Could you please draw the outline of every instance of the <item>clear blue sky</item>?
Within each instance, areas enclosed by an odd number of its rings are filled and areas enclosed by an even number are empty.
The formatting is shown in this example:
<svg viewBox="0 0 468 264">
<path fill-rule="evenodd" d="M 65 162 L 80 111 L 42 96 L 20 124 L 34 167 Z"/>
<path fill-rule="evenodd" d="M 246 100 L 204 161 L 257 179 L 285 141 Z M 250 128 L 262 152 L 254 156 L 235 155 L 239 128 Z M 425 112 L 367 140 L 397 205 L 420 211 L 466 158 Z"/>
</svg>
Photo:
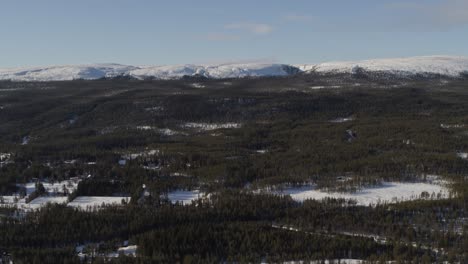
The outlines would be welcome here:
<svg viewBox="0 0 468 264">
<path fill-rule="evenodd" d="M 424 55 L 457 55 L 468 56 L 468 1 L 464 0 L 352 0 L 289 0 L 196 0 L 72 0 L 5 0 L 0 2 L 0 67 L 60 64 L 78 64 L 102 62 L 112 62 L 137 65 L 150 64 L 207 63 L 244 60 L 272 60 L 287 63 L 312 63 L 325 61 Z"/>
</svg>

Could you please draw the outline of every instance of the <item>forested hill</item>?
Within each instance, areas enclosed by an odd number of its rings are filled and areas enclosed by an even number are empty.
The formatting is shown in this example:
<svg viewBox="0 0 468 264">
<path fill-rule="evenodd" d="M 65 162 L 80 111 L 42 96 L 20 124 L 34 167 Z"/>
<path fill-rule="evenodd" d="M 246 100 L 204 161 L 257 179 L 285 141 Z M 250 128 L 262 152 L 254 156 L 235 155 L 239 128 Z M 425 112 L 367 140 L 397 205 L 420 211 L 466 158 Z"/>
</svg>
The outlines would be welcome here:
<svg viewBox="0 0 468 264">
<path fill-rule="evenodd" d="M 280 77 L 212 79 L 198 76 L 171 80 L 108 78 L 93 80 L 26 82 L 0 81 L 0 259 L 21 263 L 282 263 L 290 261 L 361 260 L 371 263 L 468 263 L 468 81 L 461 78 L 380 78 L 342 73 L 323 74 L 311 73 Z"/>
</svg>

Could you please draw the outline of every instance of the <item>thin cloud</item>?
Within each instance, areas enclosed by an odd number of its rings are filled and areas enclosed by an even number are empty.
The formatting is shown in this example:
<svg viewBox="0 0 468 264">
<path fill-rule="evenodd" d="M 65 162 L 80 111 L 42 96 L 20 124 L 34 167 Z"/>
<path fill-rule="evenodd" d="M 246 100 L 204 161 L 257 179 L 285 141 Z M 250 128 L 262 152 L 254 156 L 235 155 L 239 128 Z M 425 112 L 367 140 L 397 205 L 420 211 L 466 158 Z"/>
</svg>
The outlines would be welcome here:
<svg viewBox="0 0 468 264">
<path fill-rule="evenodd" d="M 211 34 L 207 34 L 201 37 L 202 39 L 210 41 L 237 41 L 241 39 L 240 36 L 236 35 L 220 33 L 209 33 Z"/>
<path fill-rule="evenodd" d="M 464 0 L 447 0 L 438 3 L 426 4 L 419 3 L 414 2 L 396 3 L 388 6 L 391 8 L 409 12 L 410 17 L 409 19 L 419 26 L 437 30 L 444 30 L 468 25 L 468 1 Z"/>
<path fill-rule="evenodd" d="M 285 15 L 281 18 L 285 21 L 292 22 L 309 22 L 313 20 L 314 19 L 312 16 L 306 15 L 294 14 L 292 13 L 290 14 Z"/>
<path fill-rule="evenodd" d="M 241 23 L 234 23 L 226 25 L 225 24 L 225 29 L 229 29 L 240 30 L 246 31 L 252 34 L 259 35 L 266 35 L 271 33 L 274 29 L 271 25 L 260 23 L 248 23 L 245 22 Z"/>
</svg>

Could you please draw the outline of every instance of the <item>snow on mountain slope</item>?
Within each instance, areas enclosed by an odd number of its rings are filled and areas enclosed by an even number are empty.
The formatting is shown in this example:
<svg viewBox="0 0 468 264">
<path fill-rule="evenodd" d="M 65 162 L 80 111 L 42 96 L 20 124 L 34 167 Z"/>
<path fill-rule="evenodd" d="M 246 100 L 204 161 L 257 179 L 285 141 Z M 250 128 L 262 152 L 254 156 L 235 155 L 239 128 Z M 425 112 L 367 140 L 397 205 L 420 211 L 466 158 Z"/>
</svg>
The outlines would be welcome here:
<svg viewBox="0 0 468 264">
<path fill-rule="evenodd" d="M 418 74 L 438 74 L 456 77 L 464 73 L 468 73 L 468 57 L 440 56 L 366 60 L 362 61 L 332 62 L 317 64 L 293 65 L 266 63 L 236 63 L 216 65 L 195 65 L 191 64 L 183 65 L 155 66 L 133 66 L 113 64 L 69 65 L 62 66 L 15 68 L 0 68 L 0 80 L 27 81 L 55 81 L 79 79 L 98 79 L 104 77 L 129 76 L 141 79 L 149 78 L 164 79 L 175 79 L 187 76 L 201 76 L 220 79 L 227 78 L 259 77 L 266 76 L 286 76 L 301 72 L 315 72 L 325 73 L 330 72 L 353 73 L 360 69 L 370 72 L 385 72 L 393 74 L 409 75 Z"/>
<path fill-rule="evenodd" d="M 126 74 L 128 72 L 136 68 L 137 67 L 117 64 L 93 64 L 91 65 L 73 65 L 55 66 L 41 67 L 19 68 L 12 68 L 0 69 L 0 80 L 27 81 L 61 81 L 79 79 L 98 79 L 104 77 L 113 77 Z"/>
<path fill-rule="evenodd" d="M 258 77 L 265 76 L 284 76 L 289 75 L 288 68 L 290 66 L 279 64 L 260 64 L 253 63 L 249 64 L 235 64 L 213 65 L 186 65 L 164 66 L 156 66 L 142 67 L 138 69 L 130 71 L 128 75 L 141 79 L 150 77 L 154 77 L 160 79 L 171 79 L 180 78 L 184 76 L 196 76 L 194 75 L 203 76 L 209 78 L 218 78 L 216 79 L 229 78 Z"/>
<path fill-rule="evenodd" d="M 209 67 L 207 69 L 208 77 L 215 78 L 233 78 L 253 76 L 285 76 L 289 75 L 288 68 L 289 66 L 281 64 L 227 64 L 229 65 L 224 65 Z"/>
<path fill-rule="evenodd" d="M 132 70 L 132 71 L 128 72 L 128 75 L 141 79 L 152 77 L 159 79 L 172 79 L 181 78 L 185 76 L 205 75 L 205 70 L 203 66 L 191 65 L 175 65 L 171 66 L 147 66 Z"/>
<path fill-rule="evenodd" d="M 334 62 L 330 62 L 318 64 L 295 65 L 302 71 L 313 71 L 325 73 L 328 72 L 353 73 L 356 69 L 361 68 L 366 71 L 373 72 L 386 72 L 394 74 L 403 74 L 407 75 L 428 73 L 431 74 L 438 74 L 456 77 L 463 73 L 468 73 L 468 57 L 442 56 L 424 56 L 420 57 L 400 58 L 380 59 L 357 61 Z"/>
<path fill-rule="evenodd" d="M 209 78 L 235 78 L 250 77 L 273 76 L 285 76 L 291 73 L 291 66 L 280 64 L 271 64 L 250 63 L 246 64 L 201 65 L 193 65 L 189 64 L 185 65 L 153 66 L 143 66 L 139 67 L 114 64 L 75 65 L 24 68 L 10 68 L 0 69 L 0 80 L 27 81 L 59 81 L 79 79 L 98 79 L 104 77 L 112 77 L 124 75 L 134 77 L 140 79 L 150 78 L 163 79 L 174 79 L 181 78 L 185 76 L 203 76 Z"/>
</svg>

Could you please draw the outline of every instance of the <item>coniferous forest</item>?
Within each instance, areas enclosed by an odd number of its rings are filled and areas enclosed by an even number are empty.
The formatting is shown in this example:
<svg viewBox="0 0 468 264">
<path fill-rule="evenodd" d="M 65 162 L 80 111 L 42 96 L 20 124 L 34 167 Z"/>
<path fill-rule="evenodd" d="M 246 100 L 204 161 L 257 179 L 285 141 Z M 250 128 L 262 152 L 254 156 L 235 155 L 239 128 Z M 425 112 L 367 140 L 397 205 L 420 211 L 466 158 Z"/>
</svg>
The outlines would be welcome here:
<svg viewBox="0 0 468 264">
<path fill-rule="evenodd" d="M 468 79 L 437 76 L 387 77 L 358 74 L 313 74 L 285 77 L 226 79 L 218 80 L 193 77 L 176 80 L 138 80 L 122 77 L 89 81 L 81 80 L 58 82 L 0 82 L 0 263 L 106 263 L 280 263 L 295 261 L 318 263 L 351 259 L 377 263 L 468 263 Z M 404 192 L 384 200 L 385 186 L 406 186 L 430 186 L 429 191 L 409 188 L 413 195 L 403 199 Z M 370 197 L 376 190 L 382 195 L 377 198 Z"/>
</svg>

